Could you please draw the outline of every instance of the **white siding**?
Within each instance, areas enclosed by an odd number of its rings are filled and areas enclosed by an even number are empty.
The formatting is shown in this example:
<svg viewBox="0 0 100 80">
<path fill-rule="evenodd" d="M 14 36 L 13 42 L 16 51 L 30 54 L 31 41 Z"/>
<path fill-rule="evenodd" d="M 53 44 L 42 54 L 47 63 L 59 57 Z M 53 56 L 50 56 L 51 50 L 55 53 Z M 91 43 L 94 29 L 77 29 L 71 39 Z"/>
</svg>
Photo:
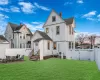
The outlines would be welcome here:
<svg viewBox="0 0 100 80">
<path fill-rule="evenodd" d="M 36 33 L 35 33 L 32 38 L 31 41 L 31 46 L 32 50 L 34 47 L 34 42 L 33 41 L 39 38 L 43 38 L 42 37 L 40 34 Z"/>
<path fill-rule="evenodd" d="M 0 58 L 3 59 L 5 58 L 5 52 L 7 48 L 10 48 L 10 44 L 0 44 Z"/>
<path fill-rule="evenodd" d="M 54 24 L 64 22 L 64 20 L 59 16 L 58 15 L 55 11 L 52 11 L 46 22 L 44 26 Z M 52 22 L 52 16 L 55 16 L 56 17 L 56 21 L 54 22 Z"/>
</svg>

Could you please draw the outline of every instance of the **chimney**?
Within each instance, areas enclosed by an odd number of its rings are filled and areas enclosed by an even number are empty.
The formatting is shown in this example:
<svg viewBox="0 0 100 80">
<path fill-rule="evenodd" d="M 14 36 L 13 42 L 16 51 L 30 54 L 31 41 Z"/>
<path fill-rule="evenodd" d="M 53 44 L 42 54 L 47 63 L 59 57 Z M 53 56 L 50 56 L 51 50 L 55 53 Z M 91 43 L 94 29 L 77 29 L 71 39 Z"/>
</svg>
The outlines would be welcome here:
<svg viewBox="0 0 100 80">
<path fill-rule="evenodd" d="M 21 26 L 24 24 L 20 23 L 20 27 Z"/>
<path fill-rule="evenodd" d="M 59 16 L 62 17 L 62 12 L 60 12 Z"/>
</svg>

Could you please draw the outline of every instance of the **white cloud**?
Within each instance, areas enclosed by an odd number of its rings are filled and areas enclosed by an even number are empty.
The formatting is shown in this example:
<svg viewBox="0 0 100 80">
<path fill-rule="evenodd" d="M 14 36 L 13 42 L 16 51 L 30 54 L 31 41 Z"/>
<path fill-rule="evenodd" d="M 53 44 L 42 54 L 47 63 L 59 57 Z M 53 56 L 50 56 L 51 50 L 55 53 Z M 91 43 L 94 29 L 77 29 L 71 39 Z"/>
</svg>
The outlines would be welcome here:
<svg viewBox="0 0 100 80">
<path fill-rule="evenodd" d="M 0 20 L 0 34 L 3 35 L 4 35 L 5 30 L 6 28 L 7 22 L 5 21 Z"/>
<path fill-rule="evenodd" d="M 89 18 L 91 17 L 85 19 L 93 21 L 96 19 L 93 18 Z"/>
<path fill-rule="evenodd" d="M 37 30 L 39 30 L 43 31 L 43 27 L 42 29 L 44 23 L 43 22 L 39 23 L 41 22 L 36 22 L 41 24 L 33 24 L 33 22 L 31 23 L 25 23 L 26 26 L 33 32 Z"/>
<path fill-rule="evenodd" d="M 10 17 L 8 17 L 8 16 L 0 13 L 0 20 L 2 20 Z"/>
<path fill-rule="evenodd" d="M 18 7 L 12 6 L 10 7 L 12 8 L 10 8 L 12 12 L 20 12 L 20 9 Z"/>
<path fill-rule="evenodd" d="M 7 23 L 6 19 L 9 18 L 8 16 L 0 13 L 0 34 L 2 34 L 3 35 L 6 28 Z"/>
<path fill-rule="evenodd" d="M 91 20 L 92 21 L 97 20 L 95 16 L 96 15 L 96 11 L 92 11 L 88 13 L 83 15 L 82 18 L 86 18 L 87 20 Z"/>
<path fill-rule="evenodd" d="M 19 2 L 19 5 L 22 6 L 21 8 L 24 13 L 35 13 L 34 10 L 35 10 L 35 6 L 31 5 L 33 4 L 29 2 Z"/>
<path fill-rule="evenodd" d="M 99 18 L 100 18 L 100 14 L 96 16 L 98 17 Z"/>
<path fill-rule="evenodd" d="M 95 15 L 96 15 L 96 11 L 92 11 L 88 13 L 83 15 L 83 17 L 91 17 Z"/>
<path fill-rule="evenodd" d="M 77 0 L 77 3 L 81 4 L 84 3 L 83 0 Z"/>
<path fill-rule="evenodd" d="M 9 11 L 9 9 L 8 8 L 4 8 L 0 7 L 0 11 L 10 12 Z"/>
<path fill-rule="evenodd" d="M 65 1 L 64 6 L 69 5 L 74 3 L 71 2 L 66 2 Z"/>
<path fill-rule="evenodd" d="M 44 22 L 32 22 L 32 24 L 37 25 L 38 24 L 42 24 Z"/>
<path fill-rule="evenodd" d="M 46 11 L 49 11 L 50 9 L 44 6 L 40 6 L 39 4 L 35 2 L 34 4 L 36 7 Z"/>
<path fill-rule="evenodd" d="M 8 0 L 0 0 L 0 5 L 7 5 L 9 3 Z"/>
</svg>

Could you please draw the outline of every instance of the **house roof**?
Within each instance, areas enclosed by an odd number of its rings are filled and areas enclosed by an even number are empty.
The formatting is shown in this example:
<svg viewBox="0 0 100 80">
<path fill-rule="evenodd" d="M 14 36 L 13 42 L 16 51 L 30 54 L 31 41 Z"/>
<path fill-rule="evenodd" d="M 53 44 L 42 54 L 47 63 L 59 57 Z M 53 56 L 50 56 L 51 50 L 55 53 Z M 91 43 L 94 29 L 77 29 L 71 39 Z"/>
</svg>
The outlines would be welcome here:
<svg viewBox="0 0 100 80">
<path fill-rule="evenodd" d="M 74 20 L 74 17 L 70 17 L 72 18 L 64 19 L 64 20 L 66 23 L 66 25 L 72 24 Z"/>
<path fill-rule="evenodd" d="M 31 35 L 33 35 L 29 28 L 27 28 L 27 29 Z"/>
<path fill-rule="evenodd" d="M 19 25 L 9 22 L 8 23 L 11 27 L 13 31 L 16 30 L 16 29 L 18 26 Z"/>
<path fill-rule="evenodd" d="M 44 32 L 38 30 L 34 33 L 39 33 L 42 37 L 43 38 L 39 38 L 35 40 L 33 41 L 35 42 L 39 42 L 41 40 L 51 40 L 52 42 L 52 39 Z"/>
<path fill-rule="evenodd" d="M 11 27 L 13 31 L 17 31 L 21 29 L 23 26 L 24 25 L 19 25 L 9 22 L 8 23 Z M 32 36 L 32 33 L 28 27 L 27 29 Z"/>
<path fill-rule="evenodd" d="M 23 25 L 19 25 L 9 22 L 8 23 L 11 27 L 13 31 L 20 30 L 21 29 Z"/>
<path fill-rule="evenodd" d="M 21 29 L 23 25 L 19 25 L 21 26 L 17 26 L 15 30 L 20 30 Z"/>
<path fill-rule="evenodd" d="M 74 19 L 74 17 L 64 19 L 54 10 L 53 9 L 50 14 L 52 13 L 52 11 L 54 11 L 59 17 L 60 18 L 63 20 L 65 20 L 63 21 L 67 24 L 65 25 L 69 25 L 73 23 Z M 48 17 L 44 25 L 43 24 L 43 28 L 46 23 L 49 17 Z M 49 16 L 50 16 L 50 15 L 49 14 Z"/>
<path fill-rule="evenodd" d="M 3 42 L 8 42 L 8 40 L 2 35 L 0 35 L 0 43 Z"/>
<path fill-rule="evenodd" d="M 43 38 L 44 39 L 49 40 L 53 41 L 52 40 L 45 32 L 39 31 L 37 29 L 37 31 Z"/>
<path fill-rule="evenodd" d="M 38 41 L 43 40 L 43 38 L 39 38 L 33 41 L 34 42 L 40 42 Z"/>
</svg>

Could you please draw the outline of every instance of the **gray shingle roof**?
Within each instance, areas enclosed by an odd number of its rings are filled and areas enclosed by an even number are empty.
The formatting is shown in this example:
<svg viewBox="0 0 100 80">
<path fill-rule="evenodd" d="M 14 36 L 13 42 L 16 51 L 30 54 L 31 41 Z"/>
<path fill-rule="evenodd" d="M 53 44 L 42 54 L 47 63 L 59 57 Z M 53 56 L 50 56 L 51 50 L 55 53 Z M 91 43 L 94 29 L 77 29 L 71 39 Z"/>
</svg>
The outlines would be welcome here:
<svg viewBox="0 0 100 80">
<path fill-rule="evenodd" d="M 21 29 L 23 25 L 19 25 L 21 26 L 17 26 L 15 30 L 20 30 Z"/>
<path fill-rule="evenodd" d="M 33 35 L 29 28 L 27 28 L 31 36 L 32 35 Z"/>
<path fill-rule="evenodd" d="M 8 43 L 8 40 L 2 35 L 0 35 L 0 42 L 6 42 L 7 41 Z"/>
<path fill-rule="evenodd" d="M 8 23 L 11 27 L 13 31 L 16 30 L 16 29 L 18 26 L 19 25 L 9 22 Z"/>
<path fill-rule="evenodd" d="M 38 41 L 43 40 L 43 38 L 39 38 L 33 41 L 34 42 L 40 42 Z"/>
<path fill-rule="evenodd" d="M 34 41 L 34 42 L 38 42 L 43 39 L 47 40 L 51 40 L 52 42 L 52 39 L 44 32 L 37 30 L 36 32 L 40 34 L 43 38 L 39 38 L 35 40 Z"/>
<path fill-rule="evenodd" d="M 9 22 L 8 23 L 11 27 L 13 31 L 20 30 L 23 25 L 19 25 Z"/>
<path fill-rule="evenodd" d="M 11 27 L 13 31 L 20 30 L 21 29 L 23 25 L 19 25 L 9 22 L 8 23 Z M 30 34 L 32 35 L 32 34 L 29 28 L 27 28 Z"/>
<path fill-rule="evenodd" d="M 52 40 L 45 32 L 39 31 L 37 29 L 37 31 L 44 39 L 48 40 Z"/>
<path fill-rule="evenodd" d="M 66 19 L 63 20 L 65 21 L 67 25 L 72 24 L 74 20 L 74 17 Z"/>
</svg>

